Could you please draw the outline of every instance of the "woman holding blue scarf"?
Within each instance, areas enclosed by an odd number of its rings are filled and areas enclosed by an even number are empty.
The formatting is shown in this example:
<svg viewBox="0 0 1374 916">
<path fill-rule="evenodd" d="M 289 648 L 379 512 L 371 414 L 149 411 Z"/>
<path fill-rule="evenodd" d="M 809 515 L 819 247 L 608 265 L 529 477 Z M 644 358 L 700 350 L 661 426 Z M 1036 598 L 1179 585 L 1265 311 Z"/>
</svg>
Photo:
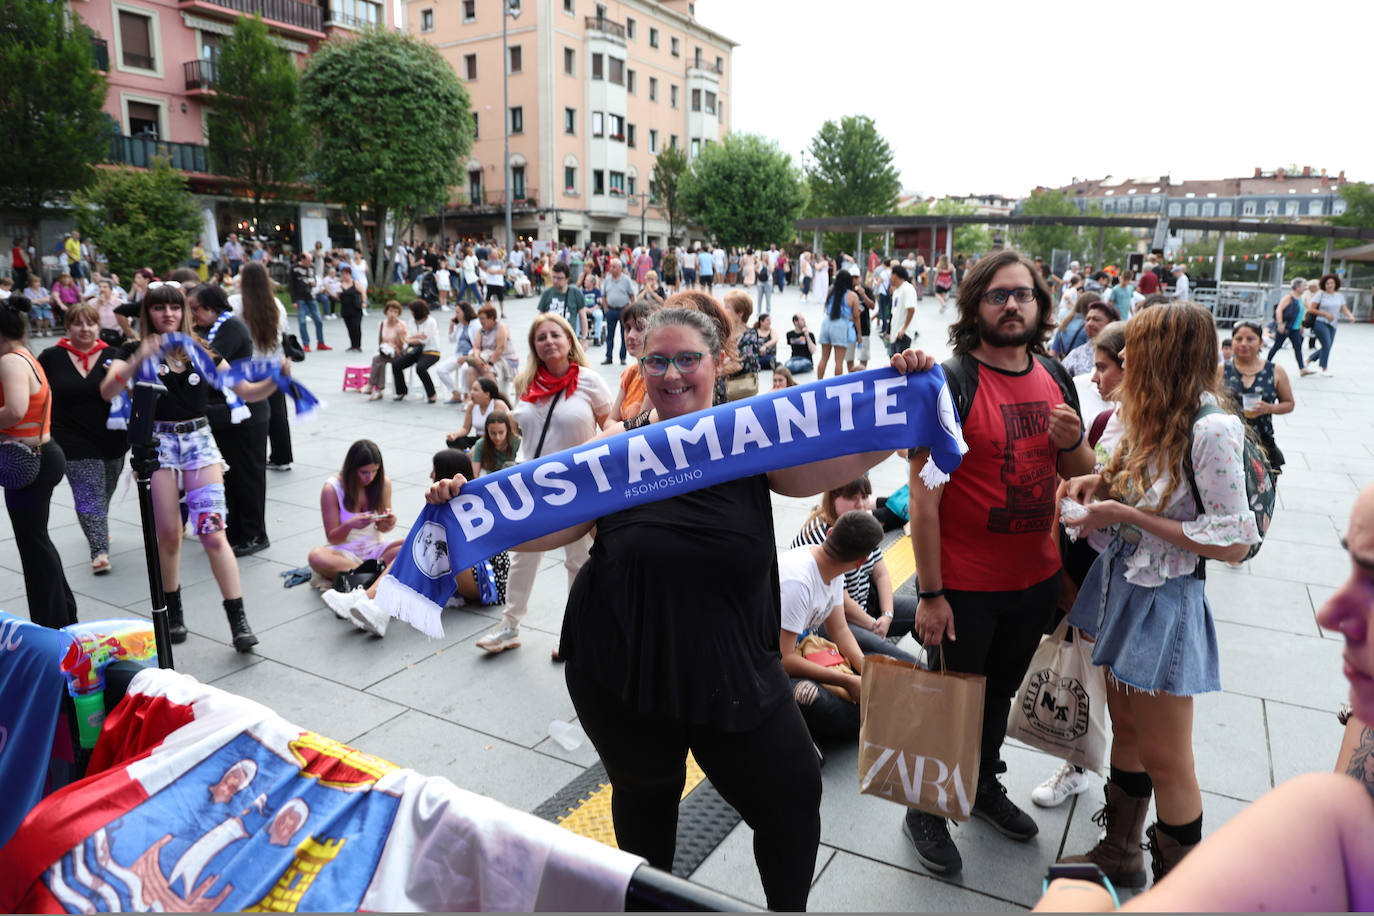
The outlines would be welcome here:
<svg viewBox="0 0 1374 916">
<path fill-rule="evenodd" d="M 237 562 L 225 532 L 226 510 L 222 455 L 211 433 L 208 417 L 209 391 L 216 381 L 203 373 L 227 370 L 228 364 L 212 351 L 212 364 L 206 365 L 204 354 L 179 347 L 162 352 L 162 334 L 179 333 L 193 340 L 192 318 L 178 282 L 152 282 L 140 304 L 139 325 L 145 335 L 137 352 L 128 360 L 113 361 L 101 386 L 101 395 L 110 400 L 130 383 L 145 360 L 154 360 L 158 379 L 167 389 L 157 399 L 154 428 L 158 446 L 159 469 L 153 474 L 152 491 L 160 558 L 172 643 L 184 642 L 187 636 L 180 591 L 179 565 L 183 528 L 179 507 L 180 491 L 185 490 L 189 518 L 204 548 L 220 590 L 235 649 L 247 653 L 258 641 L 247 623 Z M 233 387 L 234 393 L 245 402 L 261 401 L 277 389 L 274 378 L 255 382 L 243 381 Z M 281 370 L 289 375 L 289 362 Z"/>
</svg>

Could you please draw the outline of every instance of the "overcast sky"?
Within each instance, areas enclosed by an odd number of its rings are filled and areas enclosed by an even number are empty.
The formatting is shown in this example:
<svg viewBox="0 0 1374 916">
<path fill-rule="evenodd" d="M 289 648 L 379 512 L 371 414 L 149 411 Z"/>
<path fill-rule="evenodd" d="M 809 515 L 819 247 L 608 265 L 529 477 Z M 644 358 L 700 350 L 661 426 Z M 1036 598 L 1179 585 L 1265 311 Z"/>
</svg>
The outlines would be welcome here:
<svg viewBox="0 0 1374 916">
<path fill-rule="evenodd" d="M 740 43 L 733 55 L 731 127 L 773 138 L 796 159 L 824 121 L 855 113 L 871 116 L 892 147 L 904 188 L 933 196 L 997 193 L 1019 198 L 1038 185 L 1057 186 L 1081 177 L 1170 175 L 1174 180 L 1237 177 L 1296 163 L 1366 181 L 1374 180 L 1374 123 L 1370 111 L 1369 43 L 1374 23 L 1374 0 L 1296 3 L 1265 0 L 1198 0 L 1121 4 L 1099 0 L 1054 0 L 1050 3 L 904 0 L 695 0 L 698 21 Z"/>
</svg>

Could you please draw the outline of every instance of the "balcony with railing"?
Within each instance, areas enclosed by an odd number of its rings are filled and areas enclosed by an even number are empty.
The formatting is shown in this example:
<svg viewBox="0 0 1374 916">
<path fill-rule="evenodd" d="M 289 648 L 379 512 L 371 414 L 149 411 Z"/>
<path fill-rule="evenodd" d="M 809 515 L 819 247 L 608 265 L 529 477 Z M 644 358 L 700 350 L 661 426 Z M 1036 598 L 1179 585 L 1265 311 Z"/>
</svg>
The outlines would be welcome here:
<svg viewBox="0 0 1374 916">
<path fill-rule="evenodd" d="M 209 171 L 205 147 L 199 144 L 170 142 L 146 137 L 117 136 L 112 140 L 108 161 L 115 164 L 149 168 L 155 156 L 167 157 L 171 167 L 181 171 L 205 173 Z"/>
<path fill-rule="evenodd" d="M 381 23 L 361 17 L 345 13 L 338 9 L 323 8 L 323 22 L 325 27 L 342 27 L 354 30 L 359 30 L 378 27 Z"/>
<path fill-rule="evenodd" d="M 260 15 L 271 26 L 283 27 L 287 30 L 308 33 L 313 37 L 323 37 L 323 10 L 318 6 L 298 0 L 182 0 L 178 4 L 179 9 L 197 9 L 214 12 L 227 11 L 233 14 Z"/>
<path fill-rule="evenodd" d="M 626 37 L 626 28 L 623 24 L 601 16 L 586 16 L 585 21 L 585 29 L 597 31 L 613 36 L 623 41 Z"/>
<path fill-rule="evenodd" d="M 92 37 L 91 40 L 96 68 L 101 71 L 108 72 L 109 68 L 109 50 L 107 40 L 100 38 Z"/>
<path fill-rule="evenodd" d="M 183 67 L 186 91 L 190 94 L 210 94 L 213 90 L 213 83 L 215 76 L 215 66 L 213 60 L 198 59 L 184 62 Z"/>
<path fill-rule="evenodd" d="M 504 207 L 506 198 L 504 189 L 483 189 L 475 200 L 471 193 L 463 195 L 453 202 L 452 207 L 458 210 L 474 210 Z M 538 207 L 537 189 L 530 187 L 517 187 L 511 199 L 513 209 L 520 210 Z"/>
</svg>

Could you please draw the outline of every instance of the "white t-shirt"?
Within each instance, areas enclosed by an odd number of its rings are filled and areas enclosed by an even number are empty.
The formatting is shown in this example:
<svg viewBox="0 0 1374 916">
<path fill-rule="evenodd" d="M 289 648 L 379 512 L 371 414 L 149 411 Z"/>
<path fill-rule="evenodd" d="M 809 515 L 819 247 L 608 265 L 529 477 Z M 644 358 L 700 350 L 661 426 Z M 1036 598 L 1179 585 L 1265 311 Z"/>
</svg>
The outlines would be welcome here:
<svg viewBox="0 0 1374 916">
<path fill-rule="evenodd" d="M 477 260 L 474 255 L 468 254 L 463 258 L 462 265 L 465 282 L 471 285 L 478 283 L 477 266 Z"/>
<path fill-rule="evenodd" d="M 495 260 L 488 261 L 485 279 L 488 286 L 503 287 L 506 285 L 505 276 L 499 261 Z"/>
<path fill-rule="evenodd" d="M 836 607 L 842 605 L 844 600 L 844 575 L 837 575 L 828 582 L 823 581 L 810 544 L 785 551 L 778 560 L 781 601 L 781 628 L 801 635 L 822 625 Z"/>
<path fill-rule="evenodd" d="M 892 307 L 893 327 L 899 330 L 905 326 L 910 330 L 910 325 L 906 325 L 907 317 L 902 311 L 914 312 L 916 305 L 916 295 L 914 285 L 910 282 L 906 282 L 893 292 L 893 303 Z"/>
<path fill-rule="evenodd" d="M 1188 277 L 1185 273 L 1179 273 L 1176 283 L 1174 298 L 1180 300 L 1185 300 L 1189 298 L 1190 288 Z"/>
<path fill-rule="evenodd" d="M 551 405 L 553 412 L 541 454 L 546 455 L 587 442 L 597 431 L 595 417 L 609 414 L 613 396 L 605 381 L 589 367 L 580 367 L 576 391 L 570 396 L 565 394 L 554 403 L 553 397 L 542 398 L 537 404 L 520 398 L 511 412 L 520 429 L 521 443 L 517 456 L 518 461 L 532 460 Z"/>
<path fill-rule="evenodd" d="M 422 351 L 441 352 L 439 333 L 436 319 L 431 315 L 417 327 L 412 317 L 405 320 L 407 337 L 423 335 Z"/>
</svg>

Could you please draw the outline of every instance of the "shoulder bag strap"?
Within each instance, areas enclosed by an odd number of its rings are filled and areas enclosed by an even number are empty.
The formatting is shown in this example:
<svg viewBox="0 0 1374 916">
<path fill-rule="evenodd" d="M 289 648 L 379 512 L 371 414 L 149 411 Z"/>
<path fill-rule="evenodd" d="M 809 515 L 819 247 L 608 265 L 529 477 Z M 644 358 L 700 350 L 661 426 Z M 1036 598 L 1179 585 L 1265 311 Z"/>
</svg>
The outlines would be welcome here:
<svg viewBox="0 0 1374 916">
<path fill-rule="evenodd" d="M 563 389 L 560 389 L 555 395 L 550 404 L 549 412 L 546 416 L 537 446 L 533 457 L 537 458 L 541 456 L 543 447 L 551 421 L 552 415 L 559 399 L 563 393 Z"/>
</svg>

